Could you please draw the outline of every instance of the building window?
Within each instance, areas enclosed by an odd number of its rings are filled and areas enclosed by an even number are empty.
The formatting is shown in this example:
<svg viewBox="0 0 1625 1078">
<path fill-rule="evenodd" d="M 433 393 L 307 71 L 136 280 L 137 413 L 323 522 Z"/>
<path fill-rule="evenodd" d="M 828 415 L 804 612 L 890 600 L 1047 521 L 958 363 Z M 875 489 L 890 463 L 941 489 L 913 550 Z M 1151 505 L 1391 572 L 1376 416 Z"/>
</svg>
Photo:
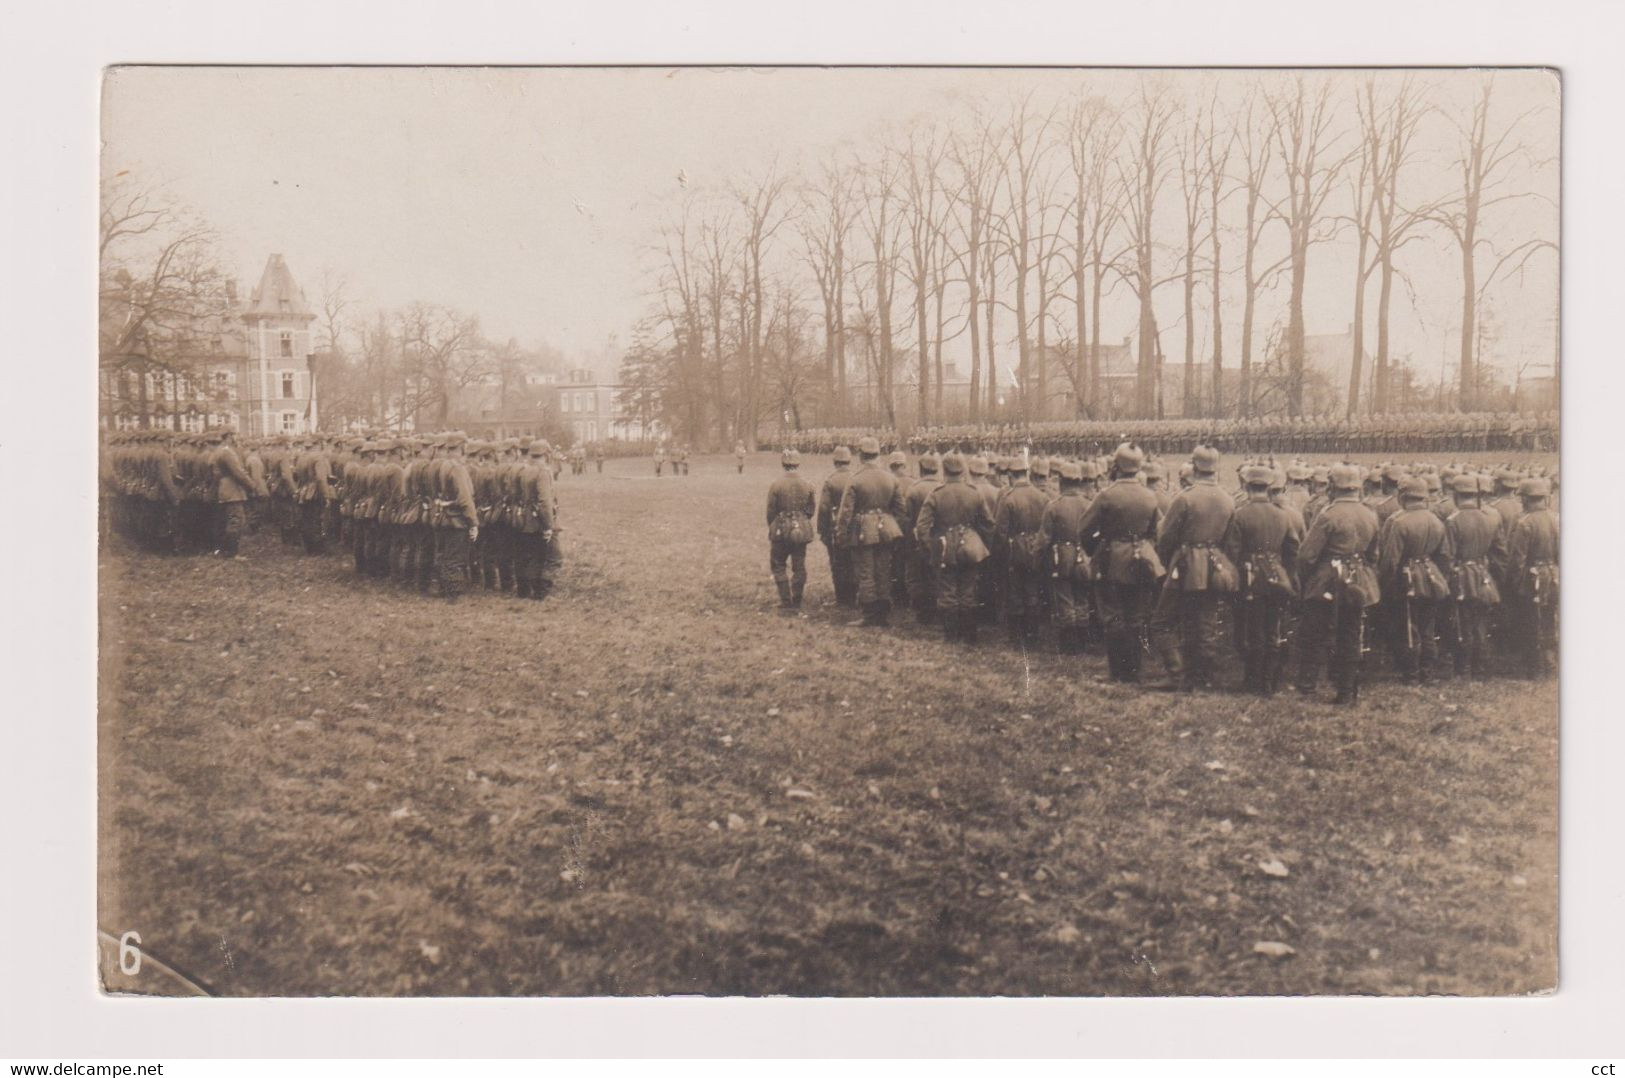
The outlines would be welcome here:
<svg viewBox="0 0 1625 1078">
<path fill-rule="evenodd" d="M 295 373 L 287 370 L 281 373 L 282 397 L 286 399 L 291 399 L 295 397 Z"/>
<path fill-rule="evenodd" d="M 285 433 L 294 433 L 297 429 L 298 414 L 295 412 L 283 412 L 281 415 L 281 431 Z"/>
<path fill-rule="evenodd" d="M 291 332 L 287 331 L 283 331 L 280 335 L 279 344 L 280 352 L 280 356 L 290 358 L 293 356 L 293 336 Z"/>
</svg>

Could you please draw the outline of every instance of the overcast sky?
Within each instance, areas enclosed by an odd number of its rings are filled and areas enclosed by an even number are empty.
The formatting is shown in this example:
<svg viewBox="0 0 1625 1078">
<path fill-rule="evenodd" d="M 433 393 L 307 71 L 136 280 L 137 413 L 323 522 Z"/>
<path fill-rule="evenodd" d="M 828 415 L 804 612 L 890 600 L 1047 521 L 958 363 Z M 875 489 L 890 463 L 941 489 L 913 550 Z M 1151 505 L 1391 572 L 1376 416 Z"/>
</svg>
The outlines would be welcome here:
<svg viewBox="0 0 1625 1078">
<path fill-rule="evenodd" d="M 104 97 L 104 176 L 124 170 L 164 188 L 220 230 L 226 260 L 252 286 L 268 253 L 281 252 L 314 304 L 324 269 L 343 275 L 363 311 L 427 299 L 480 313 L 487 334 L 595 354 L 612 334 L 625 343 L 650 289 L 648 245 L 685 189 L 724 188 L 737 176 L 819 160 L 838 148 L 862 156 L 924 118 L 952 126 L 975 104 L 996 111 L 1022 92 L 1059 101 L 1084 89 L 1129 104 L 1140 72 L 928 69 L 833 70 L 123 68 L 109 74 Z M 1401 258 L 1418 297 L 1396 288 L 1395 350 L 1428 371 L 1453 352 L 1460 262 L 1442 236 L 1408 247 Z M 1544 363 L 1555 352 L 1556 258 L 1544 254 L 1490 297 L 1504 329 L 1496 350 L 1503 366 Z M 1479 75 L 1462 71 L 1422 74 L 1441 110 L 1423 128 L 1413 190 L 1445 189 L 1456 138 L 1445 116 L 1464 112 Z M 1549 73 L 1498 74 L 1496 115 L 1504 119 L 1533 109 L 1524 129 L 1535 158 L 1556 159 L 1559 86 Z M 1306 307 L 1309 333 L 1342 332 L 1351 306 L 1353 248 L 1341 240 L 1314 249 Z M 1519 169 L 1518 180 L 1542 197 L 1500 209 L 1491 224 L 1510 243 L 1540 235 L 1556 240 L 1557 166 Z M 1285 77 L 1275 74 L 1178 72 L 1161 76 L 1181 94 L 1238 96 L 1251 79 Z M 1165 350 L 1176 360 L 1182 351 L 1181 295 L 1171 286 L 1157 296 Z M 1135 328 L 1132 298 L 1121 288 L 1102 318 L 1104 339 L 1118 340 Z M 1171 202 L 1159 229 L 1169 244 L 1158 274 L 1173 270 L 1181 232 Z M 1259 344 L 1285 301 L 1283 286 L 1260 307 Z M 1240 299 L 1226 303 L 1226 353 L 1234 363 Z M 799 242 L 786 232 L 781 258 L 799 255 Z M 1198 315 L 1198 351 L 1206 350 L 1206 315 Z M 1345 213 L 1349 197 L 1339 192 L 1330 205 Z M 1227 260 L 1240 255 L 1235 237 L 1228 237 Z"/>
</svg>

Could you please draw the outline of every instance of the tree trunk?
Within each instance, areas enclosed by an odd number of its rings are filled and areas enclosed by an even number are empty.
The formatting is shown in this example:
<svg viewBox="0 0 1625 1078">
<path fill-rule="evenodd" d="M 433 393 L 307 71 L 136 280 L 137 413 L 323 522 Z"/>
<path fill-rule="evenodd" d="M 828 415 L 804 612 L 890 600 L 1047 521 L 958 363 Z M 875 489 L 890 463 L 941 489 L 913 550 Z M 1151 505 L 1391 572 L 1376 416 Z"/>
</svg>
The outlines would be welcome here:
<svg viewBox="0 0 1625 1078">
<path fill-rule="evenodd" d="M 1462 319 L 1459 358 L 1458 411 L 1470 412 L 1475 410 L 1477 393 L 1474 346 L 1476 330 L 1476 270 L 1474 256 L 1474 248 L 1476 241 L 1476 221 L 1469 215 L 1461 244 L 1463 281 Z"/>
<path fill-rule="evenodd" d="M 998 407 L 998 382 L 995 341 L 996 287 L 996 268 L 993 260 L 990 256 L 986 264 L 987 277 L 987 292 L 985 298 L 987 365 L 987 413 L 990 421 L 995 421 L 999 418 Z"/>
<path fill-rule="evenodd" d="M 1377 399 L 1381 401 L 1381 410 L 1386 411 L 1392 406 L 1389 398 L 1390 362 L 1389 319 L 1393 270 L 1391 257 L 1385 252 L 1380 265 L 1381 269 L 1377 318 L 1377 349 L 1375 359 L 1375 368 L 1378 381 Z"/>
<path fill-rule="evenodd" d="M 1368 242 L 1365 230 L 1362 226 L 1357 253 L 1355 290 L 1353 306 L 1353 320 L 1351 328 L 1352 350 L 1346 413 L 1350 419 L 1357 414 L 1363 373 L 1364 311 L 1366 284 L 1364 269 Z M 1378 413 L 1386 412 L 1385 394 L 1381 364 L 1379 359 L 1376 385 L 1373 392 L 1373 410 Z"/>
<path fill-rule="evenodd" d="M 1303 406 L 1305 342 L 1305 330 L 1303 304 L 1307 264 L 1308 238 L 1306 230 L 1301 237 L 1294 237 L 1292 251 L 1291 281 L 1287 335 L 1288 397 L 1288 414 L 1295 418 L 1302 415 Z"/>
</svg>

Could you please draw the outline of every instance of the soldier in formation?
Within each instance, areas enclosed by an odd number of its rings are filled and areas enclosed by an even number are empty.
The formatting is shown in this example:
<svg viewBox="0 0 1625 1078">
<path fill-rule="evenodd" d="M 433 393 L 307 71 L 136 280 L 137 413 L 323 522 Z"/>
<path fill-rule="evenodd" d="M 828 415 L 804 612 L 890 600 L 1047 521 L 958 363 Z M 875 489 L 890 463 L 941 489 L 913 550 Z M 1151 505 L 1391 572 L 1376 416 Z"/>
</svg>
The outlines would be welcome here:
<svg viewBox="0 0 1625 1078">
<path fill-rule="evenodd" d="M 280 436 L 248 442 L 240 451 L 233 431 L 217 430 L 196 434 L 148 431 L 110 434 L 101 454 L 100 475 L 110 532 L 154 553 L 212 552 L 238 558 L 242 536 L 256 518 L 271 523 L 287 543 L 315 556 L 337 547 L 351 559 L 357 574 L 392 580 L 427 595 L 437 584 L 441 595 L 455 599 L 470 583 L 539 600 L 550 592 L 561 564 L 551 447 L 541 439 L 470 443 L 460 431 L 430 436 Z"/>
<path fill-rule="evenodd" d="M 1191 692 L 1221 687 L 1228 679 L 1223 640 L 1230 638 L 1244 692 L 1275 694 L 1294 666 L 1298 690 L 1313 695 L 1328 667 L 1337 704 L 1357 703 L 1373 643 L 1380 641 L 1397 678 L 1418 684 L 1436 676 L 1443 655 L 1459 677 L 1483 677 L 1491 667 L 1487 649 L 1502 637 L 1520 672 L 1536 676 L 1553 668 L 1558 620 L 1557 517 L 1549 505 L 1556 478 L 1530 462 L 1485 472 L 1466 464 L 1315 465 L 1254 458 L 1238 467 L 1236 497 L 1220 485 L 1217 448 L 1199 445 L 1177 469 L 1124 442 L 1108 455 L 1053 459 L 1027 451 L 1007 455 L 925 450 L 913 463 L 899 450 L 880 462 L 885 444 L 869 436 L 858 443 L 862 469 L 852 473 L 848 448 L 831 447 L 832 468 L 816 498 L 812 532 L 826 545 L 839 605 L 860 605 L 865 625 L 887 625 L 894 605 L 886 582 L 900 579 L 918 624 L 940 623 L 947 640 L 975 643 L 979 625 L 1003 618 L 1013 643 L 1030 650 L 1049 625 L 1057 652 L 1073 656 L 1102 643 L 1113 680 L 1141 681 L 1145 654 L 1159 655 L 1169 689 Z M 770 527 L 782 494 L 777 484 L 770 498 Z M 1168 474 L 1180 475 L 1178 492 L 1162 489 Z M 885 569 L 888 558 L 902 563 L 896 575 Z"/>
</svg>

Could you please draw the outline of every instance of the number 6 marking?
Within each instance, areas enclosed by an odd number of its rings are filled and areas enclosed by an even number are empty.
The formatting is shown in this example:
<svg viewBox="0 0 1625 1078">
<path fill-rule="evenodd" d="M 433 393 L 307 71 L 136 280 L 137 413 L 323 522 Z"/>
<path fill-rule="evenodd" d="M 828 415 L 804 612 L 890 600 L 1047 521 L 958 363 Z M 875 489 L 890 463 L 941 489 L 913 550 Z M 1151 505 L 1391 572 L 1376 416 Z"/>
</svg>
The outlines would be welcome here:
<svg viewBox="0 0 1625 1078">
<path fill-rule="evenodd" d="M 119 966 L 122 973 L 133 976 L 140 973 L 142 955 L 139 946 L 141 939 L 138 933 L 134 931 L 128 931 L 121 936 L 119 942 Z"/>
</svg>

